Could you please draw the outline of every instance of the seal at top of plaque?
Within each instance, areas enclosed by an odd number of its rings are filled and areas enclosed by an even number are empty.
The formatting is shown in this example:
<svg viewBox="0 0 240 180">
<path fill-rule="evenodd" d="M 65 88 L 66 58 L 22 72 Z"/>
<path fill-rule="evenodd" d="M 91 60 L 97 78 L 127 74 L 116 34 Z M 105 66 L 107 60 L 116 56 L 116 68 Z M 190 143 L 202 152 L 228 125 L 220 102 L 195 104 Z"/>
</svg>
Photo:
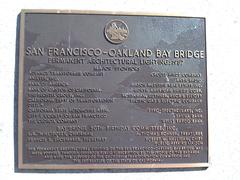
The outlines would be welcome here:
<svg viewBox="0 0 240 180">
<path fill-rule="evenodd" d="M 129 33 L 128 27 L 124 21 L 115 19 L 116 20 L 112 20 L 106 24 L 104 31 L 105 36 L 108 41 L 114 44 L 119 44 L 127 40 Z"/>
</svg>

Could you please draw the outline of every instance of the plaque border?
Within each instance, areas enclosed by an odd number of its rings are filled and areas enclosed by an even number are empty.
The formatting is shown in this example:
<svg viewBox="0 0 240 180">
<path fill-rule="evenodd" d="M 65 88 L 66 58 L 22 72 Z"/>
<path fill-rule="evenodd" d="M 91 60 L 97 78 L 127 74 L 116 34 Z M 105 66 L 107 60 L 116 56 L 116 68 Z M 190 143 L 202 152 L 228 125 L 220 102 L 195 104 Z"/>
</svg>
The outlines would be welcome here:
<svg viewBox="0 0 240 180">
<path fill-rule="evenodd" d="M 24 58 L 25 20 L 25 16 L 27 13 L 40 14 L 70 14 L 109 15 L 113 15 L 139 16 L 159 16 L 166 17 L 189 18 L 199 18 L 204 20 L 205 32 L 205 53 L 207 48 L 206 35 L 206 17 L 186 16 L 166 15 L 157 13 L 143 12 L 134 12 L 112 11 L 106 11 L 84 10 L 67 10 L 45 9 L 22 9 L 20 13 L 20 20 L 19 53 L 19 60 L 18 97 L 18 103 L 17 128 L 17 138 L 18 142 L 17 147 L 17 168 L 20 170 L 96 170 L 131 169 L 162 169 L 197 168 L 208 168 L 210 164 L 209 159 L 209 134 L 208 111 L 208 103 L 206 103 L 207 112 L 206 118 L 207 120 L 207 155 L 208 157 L 207 162 L 201 163 L 166 163 L 158 164 L 160 163 L 138 164 L 82 164 L 41 164 L 23 163 L 23 116 L 22 118 L 23 110 L 23 92 L 24 70 Z M 205 60 L 206 76 L 206 88 L 207 90 L 207 52 L 206 54 Z M 206 102 L 208 98 L 208 93 L 206 90 Z"/>
</svg>

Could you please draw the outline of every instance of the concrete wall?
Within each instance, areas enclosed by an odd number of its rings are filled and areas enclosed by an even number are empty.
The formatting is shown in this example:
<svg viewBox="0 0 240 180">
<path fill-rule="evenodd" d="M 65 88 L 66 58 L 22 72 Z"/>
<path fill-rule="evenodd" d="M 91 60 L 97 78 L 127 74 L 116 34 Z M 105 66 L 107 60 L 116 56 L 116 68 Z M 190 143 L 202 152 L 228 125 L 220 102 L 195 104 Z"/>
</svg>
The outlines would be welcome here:
<svg viewBox="0 0 240 180">
<path fill-rule="evenodd" d="M 214 1 L 202 0 L 174 0 L 170 1 L 158 0 L 103 0 L 99 1 L 95 0 L 24 0 L 1 0 L 0 23 L 0 127 L 0 175 L 1 179 L 44 179 L 57 179 L 61 180 L 66 178 L 95 180 L 96 179 L 120 179 L 137 180 L 159 179 L 163 180 L 168 179 L 179 179 L 210 180 L 217 179 L 224 180 L 239 179 L 240 173 L 240 90 L 240 60 L 239 56 L 240 48 L 240 6 L 236 0 L 218 0 Z M 21 9 L 68 9 L 91 10 L 124 11 L 144 11 L 166 15 L 202 16 L 207 18 L 207 42 L 208 64 L 208 82 L 210 149 L 211 165 L 207 170 L 199 171 L 171 172 L 145 173 L 130 173 L 108 174 L 103 173 L 81 174 L 37 174 L 33 173 L 29 174 L 14 173 L 14 143 L 13 139 L 14 95 L 14 82 L 15 52 L 16 34 L 17 16 Z"/>
</svg>

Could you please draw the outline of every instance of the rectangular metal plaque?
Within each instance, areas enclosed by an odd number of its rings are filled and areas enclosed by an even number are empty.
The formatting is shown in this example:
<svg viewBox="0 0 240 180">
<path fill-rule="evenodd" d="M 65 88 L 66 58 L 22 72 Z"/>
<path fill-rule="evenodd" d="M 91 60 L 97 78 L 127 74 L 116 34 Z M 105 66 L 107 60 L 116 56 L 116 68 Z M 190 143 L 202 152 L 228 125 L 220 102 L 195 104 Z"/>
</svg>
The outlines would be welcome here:
<svg viewBox="0 0 240 180">
<path fill-rule="evenodd" d="M 22 10 L 21 15 L 20 40 L 18 103 L 18 169 L 67 170 L 101 169 L 186 168 L 208 166 L 208 137 L 207 104 L 206 42 L 205 18 L 193 17 L 174 17 L 145 14 L 70 11 L 44 10 Z"/>
</svg>

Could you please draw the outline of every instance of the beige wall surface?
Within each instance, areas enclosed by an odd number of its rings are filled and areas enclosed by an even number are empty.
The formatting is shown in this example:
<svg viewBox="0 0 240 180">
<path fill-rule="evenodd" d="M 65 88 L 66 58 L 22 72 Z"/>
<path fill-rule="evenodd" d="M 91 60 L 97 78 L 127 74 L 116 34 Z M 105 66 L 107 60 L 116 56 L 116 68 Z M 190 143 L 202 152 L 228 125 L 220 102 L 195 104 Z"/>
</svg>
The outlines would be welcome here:
<svg viewBox="0 0 240 180">
<path fill-rule="evenodd" d="M 0 123 L 0 179 L 32 179 L 36 180 L 41 179 L 56 179 L 61 180 L 69 178 L 74 179 L 81 179 L 96 180 L 94 179 L 115 180 L 139 180 L 158 179 L 163 180 L 170 179 L 187 180 L 185 179 L 204 180 L 238 180 L 240 175 L 239 165 L 240 166 L 240 94 L 240 60 L 239 56 L 240 48 L 240 6 L 237 0 L 181 0 L 183 1 L 175 0 L 168 1 L 162 0 L 97 0 L 25 0 L 1 0 L 0 23 Z M 14 131 L 13 127 L 14 113 L 14 83 L 16 38 L 17 16 L 22 9 L 60 9 L 111 11 L 146 12 L 155 13 L 164 15 L 191 16 L 206 17 L 207 36 L 208 76 L 209 135 L 210 141 L 210 166 L 207 170 L 195 171 L 136 173 L 60 173 L 53 174 L 41 173 L 14 173 Z"/>
</svg>

